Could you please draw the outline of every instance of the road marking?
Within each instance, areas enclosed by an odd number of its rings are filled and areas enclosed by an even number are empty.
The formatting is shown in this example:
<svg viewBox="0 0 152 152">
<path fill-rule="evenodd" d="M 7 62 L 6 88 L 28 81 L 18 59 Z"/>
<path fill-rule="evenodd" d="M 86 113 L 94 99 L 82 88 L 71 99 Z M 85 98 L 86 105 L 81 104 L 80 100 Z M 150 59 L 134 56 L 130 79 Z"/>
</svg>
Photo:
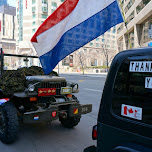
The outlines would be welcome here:
<svg viewBox="0 0 152 152">
<path fill-rule="evenodd" d="M 93 89 L 83 88 L 86 90 L 99 92 L 103 92 L 101 90 L 97 90 Z"/>
<path fill-rule="evenodd" d="M 83 82 L 85 80 L 80 80 L 77 82 Z"/>
</svg>

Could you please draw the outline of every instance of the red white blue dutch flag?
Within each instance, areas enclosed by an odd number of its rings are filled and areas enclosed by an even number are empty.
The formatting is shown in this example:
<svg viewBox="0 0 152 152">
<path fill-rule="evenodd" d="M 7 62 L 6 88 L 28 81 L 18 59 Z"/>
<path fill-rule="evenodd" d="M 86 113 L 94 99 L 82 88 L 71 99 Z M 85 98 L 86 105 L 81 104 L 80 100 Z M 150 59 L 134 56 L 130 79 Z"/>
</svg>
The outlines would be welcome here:
<svg viewBox="0 0 152 152">
<path fill-rule="evenodd" d="M 123 22 L 123 18 L 116 0 L 67 0 L 59 6 L 57 10 L 52 13 L 42 24 L 38 29 L 32 38 L 31 41 L 35 48 L 39 57 L 42 66 L 45 74 L 49 74 L 55 67 L 58 63 L 60 61 L 73 52 L 104 33 L 109 29 L 119 23 Z"/>
</svg>

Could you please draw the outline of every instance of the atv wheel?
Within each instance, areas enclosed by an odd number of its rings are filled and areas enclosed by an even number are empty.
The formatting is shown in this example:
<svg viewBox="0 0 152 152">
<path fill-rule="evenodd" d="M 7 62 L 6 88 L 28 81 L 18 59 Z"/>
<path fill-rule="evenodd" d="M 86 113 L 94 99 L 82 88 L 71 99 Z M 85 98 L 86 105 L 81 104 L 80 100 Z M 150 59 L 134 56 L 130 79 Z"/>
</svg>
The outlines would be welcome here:
<svg viewBox="0 0 152 152">
<path fill-rule="evenodd" d="M 14 142 L 17 137 L 19 130 L 19 125 L 16 109 L 12 103 L 8 102 L 5 103 L 1 105 L 0 106 L 0 138 L 2 142 L 8 144 Z"/>
<path fill-rule="evenodd" d="M 76 124 L 77 126 L 80 121 L 81 116 L 77 116 L 75 117 L 69 117 L 65 119 L 61 117 L 60 116 L 59 120 L 64 127 L 67 128 L 72 128 L 76 126 Z"/>
</svg>

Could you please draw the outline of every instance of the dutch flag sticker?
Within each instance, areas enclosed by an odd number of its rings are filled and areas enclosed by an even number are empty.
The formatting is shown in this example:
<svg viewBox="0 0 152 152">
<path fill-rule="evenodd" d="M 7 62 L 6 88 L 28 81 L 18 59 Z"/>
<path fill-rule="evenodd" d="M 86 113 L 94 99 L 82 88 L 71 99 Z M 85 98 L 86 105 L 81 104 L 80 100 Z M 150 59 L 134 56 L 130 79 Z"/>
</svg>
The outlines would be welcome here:
<svg viewBox="0 0 152 152">
<path fill-rule="evenodd" d="M 39 120 L 39 116 L 34 116 L 34 120 Z"/>
</svg>

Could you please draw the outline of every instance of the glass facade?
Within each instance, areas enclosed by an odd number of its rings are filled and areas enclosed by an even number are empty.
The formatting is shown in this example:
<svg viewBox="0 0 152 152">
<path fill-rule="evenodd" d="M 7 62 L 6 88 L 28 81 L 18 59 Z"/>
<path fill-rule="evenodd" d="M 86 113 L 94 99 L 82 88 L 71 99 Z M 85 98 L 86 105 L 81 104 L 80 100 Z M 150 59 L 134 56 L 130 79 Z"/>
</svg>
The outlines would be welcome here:
<svg viewBox="0 0 152 152">
<path fill-rule="evenodd" d="M 137 15 L 151 0 L 142 0 L 136 8 Z"/>
<path fill-rule="evenodd" d="M 23 41 L 23 0 L 19 0 L 19 41 Z"/>
<path fill-rule="evenodd" d="M 134 3 L 136 1 L 134 0 L 130 0 L 124 10 L 125 11 L 125 15 Z"/>
<path fill-rule="evenodd" d="M 133 11 L 126 20 L 126 24 L 130 23 L 130 22 L 134 17 L 134 11 Z"/>
<path fill-rule="evenodd" d="M 150 16 L 148 20 L 141 25 L 141 44 L 148 42 L 151 40 L 152 40 L 150 37 L 149 39 L 148 32 L 148 31 L 150 27 L 152 24 L 152 16 Z"/>
<path fill-rule="evenodd" d="M 128 34 L 125 35 L 126 41 L 126 49 L 129 49 L 134 47 L 134 30 L 132 31 Z"/>
</svg>

